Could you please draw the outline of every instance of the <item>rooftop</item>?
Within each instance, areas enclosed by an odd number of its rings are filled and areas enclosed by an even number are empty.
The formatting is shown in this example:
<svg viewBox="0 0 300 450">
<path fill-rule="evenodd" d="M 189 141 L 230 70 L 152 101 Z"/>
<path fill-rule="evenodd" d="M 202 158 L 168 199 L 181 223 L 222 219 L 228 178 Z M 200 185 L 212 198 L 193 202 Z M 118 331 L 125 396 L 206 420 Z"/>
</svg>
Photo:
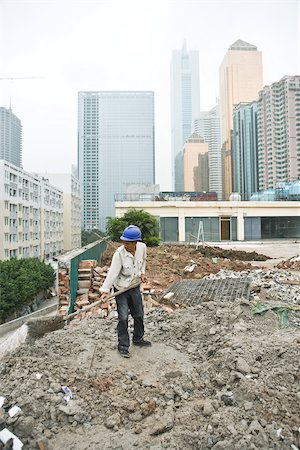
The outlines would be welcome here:
<svg viewBox="0 0 300 450">
<path fill-rule="evenodd" d="M 242 51 L 257 51 L 257 47 L 254 45 L 246 42 L 240 39 L 239 39 L 233 43 L 229 48 L 229 50 Z"/>
</svg>

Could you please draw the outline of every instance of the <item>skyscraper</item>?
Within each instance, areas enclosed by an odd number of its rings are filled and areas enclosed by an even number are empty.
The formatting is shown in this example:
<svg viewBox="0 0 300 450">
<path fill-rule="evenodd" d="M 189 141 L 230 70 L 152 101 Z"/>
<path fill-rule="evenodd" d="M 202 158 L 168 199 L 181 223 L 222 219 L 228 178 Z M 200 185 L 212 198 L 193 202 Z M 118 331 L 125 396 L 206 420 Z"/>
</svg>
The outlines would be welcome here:
<svg viewBox="0 0 300 450">
<path fill-rule="evenodd" d="M 12 113 L 12 108 L 7 109 L 4 107 L 0 107 L 0 159 L 3 159 L 13 164 L 18 167 L 22 168 L 22 127 L 20 119 Z"/>
<path fill-rule="evenodd" d="M 183 191 L 209 191 L 209 185 L 208 181 L 209 179 L 208 156 L 208 143 L 204 141 L 204 139 L 196 133 L 193 133 L 187 141 L 184 146 L 182 157 L 183 171 Z"/>
<path fill-rule="evenodd" d="M 222 182 L 221 175 L 222 177 L 221 164 L 221 151 L 220 128 L 219 105 L 217 105 L 209 111 L 200 112 L 199 116 L 194 122 L 194 131 L 204 138 L 208 145 L 209 173 L 209 191 L 216 192 L 220 201 L 222 198 Z"/>
<path fill-rule="evenodd" d="M 253 102 L 251 103 L 242 103 L 235 106 L 233 114 L 233 136 L 232 159 L 232 165 L 233 191 L 240 193 L 243 200 L 249 200 L 252 193 L 256 192 L 258 189 L 258 158 L 257 149 L 258 145 L 257 116 L 257 102 Z"/>
<path fill-rule="evenodd" d="M 154 104 L 154 93 L 147 91 L 97 91 L 95 92 L 79 92 L 78 137 L 78 172 L 83 191 L 83 201 L 82 205 L 83 217 L 82 225 L 84 229 L 105 229 L 107 216 L 114 216 L 114 194 L 124 193 L 129 183 L 155 183 Z"/>
<path fill-rule="evenodd" d="M 200 109 L 199 69 L 199 62 L 198 51 L 187 51 L 186 43 L 185 41 L 181 50 L 175 50 L 172 52 L 171 69 L 171 123 L 172 169 L 172 180 L 175 190 L 181 190 L 182 181 L 179 174 L 183 171 L 178 165 L 181 159 L 177 157 L 177 172 L 175 168 L 175 160 L 179 153 L 182 152 L 184 144 L 190 136 L 192 132 L 193 121 L 198 117 Z"/>
<path fill-rule="evenodd" d="M 300 75 L 297 76 L 285 76 L 278 82 L 276 82 L 269 86 L 265 86 L 259 94 L 258 109 L 258 156 L 259 178 L 259 190 L 270 188 L 280 187 L 280 183 L 286 183 L 295 181 L 300 179 Z"/>
<path fill-rule="evenodd" d="M 222 180 L 223 196 L 226 201 L 232 191 L 232 147 L 233 111 L 234 105 L 244 102 L 251 102 L 258 99 L 258 93 L 262 88 L 262 53 L 256 49 L 258 47 L 238 39 L 228 50 L 220 67 L 219 75 L 220 79 L 220 109 L 221 131 L 222 165 Z"/>
</svg>

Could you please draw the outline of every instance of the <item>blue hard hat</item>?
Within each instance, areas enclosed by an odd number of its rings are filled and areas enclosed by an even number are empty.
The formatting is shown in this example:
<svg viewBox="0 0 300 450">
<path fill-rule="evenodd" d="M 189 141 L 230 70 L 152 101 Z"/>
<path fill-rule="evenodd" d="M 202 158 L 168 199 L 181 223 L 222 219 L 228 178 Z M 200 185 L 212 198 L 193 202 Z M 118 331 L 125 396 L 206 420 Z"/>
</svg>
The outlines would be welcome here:
<svg viewBox="0 0 300 450">
<path fill-rule="evenodd" d="M 132 225 L 128 225 L 130 226 L 126 227 L 120 239 L 126 241 L 136 241 L 141 240 L 142 235 L 140 230 L 139 227 Z"/>
</svg>

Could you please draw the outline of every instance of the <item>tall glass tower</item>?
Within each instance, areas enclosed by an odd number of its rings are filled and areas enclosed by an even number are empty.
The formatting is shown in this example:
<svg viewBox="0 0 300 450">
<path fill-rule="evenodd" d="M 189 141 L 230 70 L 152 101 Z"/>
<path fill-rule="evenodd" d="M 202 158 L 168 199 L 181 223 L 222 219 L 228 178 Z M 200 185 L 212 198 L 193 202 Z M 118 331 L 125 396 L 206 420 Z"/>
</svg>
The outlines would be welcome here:
<svg viewBox="0 0 300 450">
<path fill-rule="evenodd" d="M 12 113 L 12 109 L 10 108 L 0 107 L 0 159 L 3 159 L 13 164 L 18 167 L 22 168 L 22 127 L 20 119 Z"/>
<path fill-rule="evenodd" d="M 220 127 L 219 106 L 218 104 L 209 111 L 204 111 L 200 112 L 199 116 L 194 122 L 194 129 L 208 144 L 209 176 L 209 190 L 217 193 L 220 201 L 222 198 L 222 183 L 221 156 Z"/>
<path fill-rule="evenodd" d="M 193 121 L 199 116 L 200 106 L 199 77 L 199 60 L 198 51 L 187 51 L 186 43 L 185 41 L 181 50 L 175 50 L 172 52 L 171 69 L 171 125 L 172 159 L 172 176 L 173 188 L 179 192 L 182 188 L 182 181 L 181 177 L 182 169 L 179 165 L 181 160 L 180 154 L 183 150 L 184 145 L 192 133 Z"/>
<path fill-rule="evenodd" d="M 257 117 L 257 102 L 255 101 L 250 103 L 241 103 L 235 106 L 233 112 L 233 127 L 232 150 L 232 170 L 233 192 L 237 192 L 240 193 L 243 200 L 249 200 L 252 194 L 258 190 L 258 140 Z"/>
<path fill-rule="evenodd" d="M 255 101 L 258 99 L 258 94 L 263 85 L 262 68 L 262 52 L 258 50 L 256 46 L 239 39 L 230 46 L 225 55 L 221 64 L 219 72 L 220 90 L 220 117 L 221 129 L 222 181 L 223 199 L 228 200 L 232 191 L 232 141 L 233 119 L 233 109 L 236 104 Z"/>
<path fill-rule="evenodd" d="M 83 212 L 82 227 L 87 230 L 96 229 L 105 230 L 107 216 L 114 216 L 114 194 L 124 193 L 128 184 L 133 183 L 155 183 L 154 93 L 150 91 L 91 91 L 78 93 L 78 171 L 79 179 L 82 185 L 82 208 Z"/>
</svg>

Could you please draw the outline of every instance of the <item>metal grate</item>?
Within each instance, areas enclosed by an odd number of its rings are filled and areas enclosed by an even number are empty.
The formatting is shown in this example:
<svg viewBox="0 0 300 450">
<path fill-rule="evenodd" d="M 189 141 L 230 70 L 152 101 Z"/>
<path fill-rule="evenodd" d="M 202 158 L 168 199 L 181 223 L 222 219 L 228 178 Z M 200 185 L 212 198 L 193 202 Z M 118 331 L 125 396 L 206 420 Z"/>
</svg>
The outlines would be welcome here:
<svg viewBox="0 0 300 450">
<path fill-rule="evenodd" d="M 166 291 L 163 296 L 169 292 L 173 292 L 174 296 L 171 300 L 172 303 L 187 304 L 185 305 L 193 306 L 198 304 L 202 301 L 214 300 L 220 298 L 232 301 L 242 297 L 248 299 L 250 292 L 250 279 L 248 278 L 241 279 L 233 278 L 224 278 L 226 279 L 208 280 L 190 280 L 178 281 L 172 284 Z"/>
</svg>

